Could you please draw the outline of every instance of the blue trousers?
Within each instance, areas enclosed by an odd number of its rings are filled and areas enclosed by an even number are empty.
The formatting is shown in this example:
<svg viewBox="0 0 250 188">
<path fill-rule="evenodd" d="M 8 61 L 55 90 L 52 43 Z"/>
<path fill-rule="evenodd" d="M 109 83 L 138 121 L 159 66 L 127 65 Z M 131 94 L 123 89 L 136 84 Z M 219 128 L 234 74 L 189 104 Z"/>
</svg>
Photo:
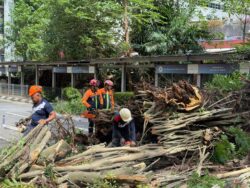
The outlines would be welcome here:
<svg viewBox="0 0 250 188">
<path fill-rule="evenodd" d="M 135 124 L 133 120 L 131 123 L 130 123 L 126 126 L 122 128 L 119 127 L 115 125 L 113 125 L 112 130 L 112 144 L 115 146 L 120 146 L 120 142 L 121 138 L 124 138 L 126 142 L 127 141 L 134 141 L 135 143 L 136 139 L 136 135 Z"/>
</svg>

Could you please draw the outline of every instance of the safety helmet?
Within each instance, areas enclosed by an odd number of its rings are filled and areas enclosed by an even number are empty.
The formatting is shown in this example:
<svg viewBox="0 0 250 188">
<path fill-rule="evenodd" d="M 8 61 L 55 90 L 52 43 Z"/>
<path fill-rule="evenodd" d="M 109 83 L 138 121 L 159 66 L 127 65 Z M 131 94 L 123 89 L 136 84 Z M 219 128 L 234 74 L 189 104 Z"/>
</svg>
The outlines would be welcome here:
<svg viewBox="0 0 250 188">
<path fill-rule="evenodd" d="M 125 122 L 130 122 L 132 119 L 131 111 L 130 110 L 126 108 L 122 108 L 119 112 L 120 115 L 122 120 Z"/>
<path fill-rule="evenodd" d="M 112 81 L 111 80 L 107 80 L 103 83 L 106 84 L 109 86 L 113 86 L 114 85 Z"/>
<path fill-rule="evenodd" d="M 89 86 L 98 86 L 98 80 L 94 79 L 92 79 L 89 84 L 91 85 Z"/>
<path fill-rule="evenodd" d="M 42 93 L 42 87 L 37 85 L 34 85 L 30 87 L 29 92 L 29 96 L 31 96 L 35 94 L 36 93 Z"/>
</svg>

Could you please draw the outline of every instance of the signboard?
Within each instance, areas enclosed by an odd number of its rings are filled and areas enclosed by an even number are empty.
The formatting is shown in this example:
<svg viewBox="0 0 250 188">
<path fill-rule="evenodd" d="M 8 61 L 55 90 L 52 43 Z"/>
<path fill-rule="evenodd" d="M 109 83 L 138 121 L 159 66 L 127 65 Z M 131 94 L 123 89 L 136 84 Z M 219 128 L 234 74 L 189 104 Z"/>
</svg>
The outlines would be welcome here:
<svg viewBox="0 0 250 188">
<path fill-rule="evenodd" d="M 12 73 L 18 72 L 18 67 L 9 67 L 9 70 L 8 71 Z"/>
<path fill-rule="evenodd" d="M 81 73 L 89 73 L 89 67 L 87 66 L 83 67 L 67 67 L 67 73 L 76 73 L 74 74 Z"/>
<path fill-rule="evenodd" d="M 156 68 L 156 73 L 161 74 L 187 74 L 187 65 L 157 65 Z"/>
<path fill-rule="evenodd" d="M 71 73 L 75 74 L 86 73 L 94 73 L 94 67 L 84 66 L 81 66 L 77 67 L 54 67 L 53 70 L 54 73 Z"/>
<path fill-rule="evenodd" d="M 53 70 L 54 73 L 67 73 L 67 67 L 54 67 Z"/>
<path fill-rule="evenodd" d="M 5 73 L 6 70 L 5 67 L 0 67 L 0 73 Z"/>
<path fill-rule="evenodd" d="M 228 74 L 233 72 L 239 69 L 239 66 L 234 64 L 199 64 L 198 69 L 199 74 Z"/>
</svg>

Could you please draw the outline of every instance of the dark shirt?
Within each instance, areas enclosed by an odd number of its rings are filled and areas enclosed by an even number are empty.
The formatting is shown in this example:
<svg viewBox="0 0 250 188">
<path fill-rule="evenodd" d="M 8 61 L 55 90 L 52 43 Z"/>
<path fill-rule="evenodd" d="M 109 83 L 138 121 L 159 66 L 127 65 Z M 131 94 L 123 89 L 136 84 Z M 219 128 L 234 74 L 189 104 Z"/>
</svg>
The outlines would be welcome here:
<svg viewBox="0 0 250 188">
<path fill-rule="evenodd" d="M 132 120 L 129 122 L 124 122 L 121 118 L 121 116 L 116 114 L 113 121 L 113 138 L 118 138 L 122 137 L 127 141 L 136 141 L 136 135 L 135 124 L 134 120 Z"/>
<path fill-rule="evenodd" d="M 40 103 L 33 105 L 32 109 L 31 124 L 32 126 L 36 126 L 38 125 L 38 121 L 42 119 L 46 119 L 48 118 L 50 113 L 53 111 L 53 107 L 51 105 L 47 100 L 43 99 L 42 100 Z"/>
</svg>

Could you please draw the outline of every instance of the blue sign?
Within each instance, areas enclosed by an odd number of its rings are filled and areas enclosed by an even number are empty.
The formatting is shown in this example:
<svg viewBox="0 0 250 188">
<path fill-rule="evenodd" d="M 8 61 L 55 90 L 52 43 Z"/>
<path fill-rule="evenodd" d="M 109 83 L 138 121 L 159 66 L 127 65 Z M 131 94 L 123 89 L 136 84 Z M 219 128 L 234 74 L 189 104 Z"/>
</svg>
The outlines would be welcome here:
<svg viewBox="0 0 250 188">
<path fill-rule="evenodd" d="M 233 72 L 239 69 L 239 66 L 234 64 L 199 64 L 198 66 L 198 70 L 199 74 L 228 74 Z"/>
<path fill-rule="evenodd" d="M 15 73 L 13 72 L 18 72 L 18 67 L 9 67 L 9 72 Z"/>
<path fill-rule="evenodd" d="M 1 73 L 5 73 L 5 69 L 6 71 L 5 67 L 0 67 L 0 71 Z"/>
<path fill-rule="evenodd" d="M 54 73 L 67 73 L 67 67 L 54 67 L 53 70 Z"/>
<path fill-rule="evenodd" d="M 87 66 L 83 67 L 67 67 L 67 73 L 89 73 L 89 67 Z"/>
<path fill-rule="evenodd" d="M 178 74 L 187 74 L 187 65 L 157 65 L 156 68 L 156 72 L 159 74 L 173 74 L 171 73 Z"/>
</svg>

